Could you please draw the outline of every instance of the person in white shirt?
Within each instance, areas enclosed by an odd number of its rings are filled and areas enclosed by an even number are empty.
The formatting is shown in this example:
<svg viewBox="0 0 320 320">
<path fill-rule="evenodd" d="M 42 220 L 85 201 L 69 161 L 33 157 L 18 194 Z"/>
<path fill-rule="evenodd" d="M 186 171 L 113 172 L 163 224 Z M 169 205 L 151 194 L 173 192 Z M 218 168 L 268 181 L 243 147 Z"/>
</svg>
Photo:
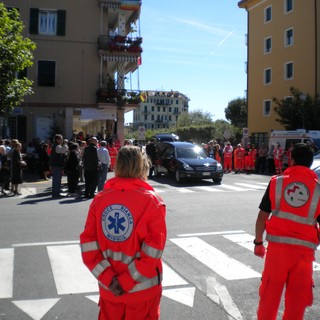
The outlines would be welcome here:
<svg viewBox="0 0 320 320">
<path fill-rule="evenodd" d="M 110 163 L 110 157 L 107 147 L 106 149 L 107 144 L 106 141 L 101 141 L 100 146 L 100 147 L 97 152 L 98 153 L 98 157 L 101 164 L 101 167 L 98 174 L 98 190 L 99 192 L 102 191 L 106 180 L 107 180 L 107 174 Z"/>
</svg>

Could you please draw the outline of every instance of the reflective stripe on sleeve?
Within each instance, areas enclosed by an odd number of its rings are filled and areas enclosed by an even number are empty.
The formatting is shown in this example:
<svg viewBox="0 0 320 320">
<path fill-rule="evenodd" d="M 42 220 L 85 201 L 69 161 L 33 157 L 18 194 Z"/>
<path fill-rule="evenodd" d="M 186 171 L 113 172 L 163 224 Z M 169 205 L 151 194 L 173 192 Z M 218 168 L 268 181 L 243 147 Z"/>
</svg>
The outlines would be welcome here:
<svg viewBox="0 0 320 320">
<path fill-rule="evenodd" d="M 146 277 L 145 277 L 139 273 L 139 272 L 136 267 L 134 262 L 132 262 L 132 263 L 128 265 L 128 270 L 132 278 L 137 282 L 145 282 L 150 279 Z"/>
<path fill-rule="evenodd" d="M 121 252 L 115 252 L 109 249 L 104 251 L 103 250 L 103 255 L 105 259 L 111 258 L 112 260 L 121 262 L 128 265 L 129 264 L 137 257 L 141 255 L 139 254 L 138 253 L 135 257 L 129 256 Z"/>
<path fill-rule="evenodd" d="M 91 242 L 83 243 L 79 246 L 81 246 L 81 251 L 82 253 L 92 251 L 99 250 L 99 245 L 97 241 L 93 241 Z"/>
<path fill-rule="evenodd" d="M 156 259 L 160 259 L 162 255 L 163 251 L 161 250 L 156 249 L 150 246 L 144 242 L 142 245 L 142 251 L 147 255 L 151 257 Z"/>
<path fill-rule="evenodd" d="M 276 236 L 267 234 L 266 239 L 268 241 L 279 243 L 289 244 L 294 245 L 299 245 L 315 250 L 317 249 L 317 244 L 307 241 L 294 238 L 280 236 Z"/>
<path fill-rule="evenodd" d="M 109 262 L 106 260 L 102 260 L 101 262 L 96 265 L 92 271 L 91 271 L 93 275 L 97 278 L 101 275 L 102 272 L 106 270 L 109 266 L 111 266 Z"/>
<path fill-rule="evenodd" d="M 277 176 L 276 181 L 275 191 L 276 195 L 275 196 L 275 206 L 276 210 L 279 209 L 282 195 L 282 191 L 283 183 L 284 176 Z"/>
</svg>

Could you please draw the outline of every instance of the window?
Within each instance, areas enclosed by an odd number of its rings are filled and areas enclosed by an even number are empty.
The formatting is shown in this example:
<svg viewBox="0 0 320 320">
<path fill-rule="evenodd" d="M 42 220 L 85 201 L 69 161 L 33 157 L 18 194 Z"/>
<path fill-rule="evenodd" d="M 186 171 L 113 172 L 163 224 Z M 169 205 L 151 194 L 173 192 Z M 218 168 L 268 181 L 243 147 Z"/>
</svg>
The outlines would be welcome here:
<svg viewBox="0 0 320 320">
<path fill-rule="evenodd" d="M 290 63 L 286 63 L 285 66 L 285 79 L 288 80 L 293 79 L 293 75 L 294 69 L 293 62 L 288 62 Z"/>
<path fill-rule="evenodd" d="M 163 107 L 163 112 L 165 112 L 165 107 Z"/>
<path fill-rule="evenodd" d="M 40 10 L 36 8 L 30 8 L 30 13 L 29 34 L 38 34 L 53 35 L 64 36 L 66 27 L 66 10 Z"/>
<path fill-rule="evenodd" d="M 151 109 L 152 112 L 154 112 L 154 106 L 152 106 Z"/>
<path fill-rule="evenodd" d="M 151 115 L 151 120 L 154 121 L 154 115 Z"/>
<path fill-rule="evenodd" d="M 267 69 L 265 69 L 264 72 L 264 84 L 270 84 L 271 82 L 271 68 Z"/>
<path fill-rule="evenodd" d="M 263 115 L 265 116 L 269 116 L 271 112 L 271 100 L 265 100 L 263 103 Z"/>
<path fill-rule="evenodd" d="M 284 0 L 285 4 L 285 13 L 288 13 L 292 11 L 293 9 L 293 0 Z"/>
<path fill-rule="evenodd" d="M 53 87 L 55 86 L 56 62 L 54 61 L 39 60 L 38 63 L 38 71 L 37 82 L 38 86 L 44 86 Z"/>
<path fill-rule="evenodd" d="M 146 115 L 144 115 L 144 120 L 147 121 L 148 120 L 148 116 Z"/>
<path fill-rule="evenodd" d="M 160 107 L 158 105 L 157 110 L 157 112 L 160 112 Z"/>
<path fill-rule="evenodd" d="M 288 46 L 292 46 L 294 41 L 293 36 L 293 30 L 291 27 L 289 30 L 288 28 L 285 32 L 285 44 L 286 48 Z"/>
<path fill-rule="evenodd" d="M 264 15 L 265 21 L 265 23 L 270 22 L 272 19 L 272 7 L 270 6 L 266 8 L 265 9 Z"/>
<path fill-rule="evenodd" d="M 266 38 L 265 37 L 265 41 L 264 52 L 266 53 L 270 53 L 272 48 L 272 38 L 270 37 Z"/>
<path fill-rule="evenodd" d="M 148 106 L 144 106 L 144 112 L 147 112 L 148 110 Z"/>
</svg>

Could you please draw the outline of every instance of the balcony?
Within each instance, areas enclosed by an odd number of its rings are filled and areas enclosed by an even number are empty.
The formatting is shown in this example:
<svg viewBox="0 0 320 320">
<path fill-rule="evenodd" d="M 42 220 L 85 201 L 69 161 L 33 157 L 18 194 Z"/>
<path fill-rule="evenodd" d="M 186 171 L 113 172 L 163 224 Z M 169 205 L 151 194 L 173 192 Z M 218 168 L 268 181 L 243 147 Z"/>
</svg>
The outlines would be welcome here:
<svg viewBox="0 0 320 320">
<path fill-rule="evenodd" d="M 106 88 L 99 88 L 96 93 L 97 99 L 97 103 L 108 103 L 115 104 L 118 106 L 123 106 L 129 104 L 138 106 L 138 105 L 142 100 L 142 93 L 139 91 L 133 91 L 121 90 Z"/>
<path fill-rule="evenodd" d="M 131 37 L 120 36 L 118 35 L 113 37 L 101 35 L 98 40 L 98 50 L 101 51 L 106 51 L 111 53 L 109 54 L 118 53 L 136 53 L 140 54 L 143 51 L 141 46 L 142 42 L 142 38 L 140 37 L 133 38 Z"/>
</svg>

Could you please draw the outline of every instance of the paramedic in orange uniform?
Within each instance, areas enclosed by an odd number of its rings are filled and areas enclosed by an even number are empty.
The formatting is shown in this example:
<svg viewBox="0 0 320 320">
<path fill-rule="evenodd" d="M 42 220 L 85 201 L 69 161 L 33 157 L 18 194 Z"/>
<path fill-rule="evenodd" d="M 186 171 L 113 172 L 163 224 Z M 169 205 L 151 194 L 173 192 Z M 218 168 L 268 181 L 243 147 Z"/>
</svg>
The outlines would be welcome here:
<svg viewBox="0 0 320 320">
<path fill-rule="evenodd" d="M 235 173 L 240 173 L 244 171 L 244 167 L 245 151 L 242 147 L 241 144 L 238 144 L 237 147 L 234 152 L 235 164 Z"/>
<path fill-rule="evenodd" d="M 162 293 L 162 265 L 161 258 L 166 240 L 166 227 L 165 218 L 166 208 L 163 201 L 146 181 L 149 170 L 149 161 L 146 154 L 141 153 L 139 146 L 124 146 L 119 150 L 115 172 L 115 178 L 109 179 L 106 183 L 103 191 L 97 194 L 90 206 L 85 228 L 80 237 L 82 256 L 84 263 L 97 279 L 99 283 L 100 298 L 99 305 L 100 309 L 99 320 L 154 320 L 160 318 L 160 301 Z"/>
<path fill-rule="evenodd" d="M 226 145 L 223 150 L 224 160 L 224 167 L 225 173 L 229 172 L 230 174 L 232 170 L 232 161 L 233 147 L 232 147 L 230 142 L 228 141 Z"/>
<path fill-rule="evenodd" d="M 316 174 L 309 169 L 313 161 L 313 153 L 309 146 L 300 142 L 294 146 L 292 153 L 293 166 L 285 170 L 284 174 L 271 177 L 269 185 L 259 207 L 260 209 L 256 225 L 254 254 L 262 258 L 265 254 L 265 248 L 263 244 L 263 235 L 265 230 L 268 247 L 262 279 L 259 291 L 260 299 L 257 314 L 259 320 L 276 320 L 282 293 L 285 287 L 285 308 L 282 320 L 303 320 L 306 307 L 313 304 L 313 294 L 312 290 L 313 284 L 312 276 L 313 270 L 314 253 L 319 242 L 319 222 L 320 208 L 319 204 L 320 186 Z"/>
</svg>

